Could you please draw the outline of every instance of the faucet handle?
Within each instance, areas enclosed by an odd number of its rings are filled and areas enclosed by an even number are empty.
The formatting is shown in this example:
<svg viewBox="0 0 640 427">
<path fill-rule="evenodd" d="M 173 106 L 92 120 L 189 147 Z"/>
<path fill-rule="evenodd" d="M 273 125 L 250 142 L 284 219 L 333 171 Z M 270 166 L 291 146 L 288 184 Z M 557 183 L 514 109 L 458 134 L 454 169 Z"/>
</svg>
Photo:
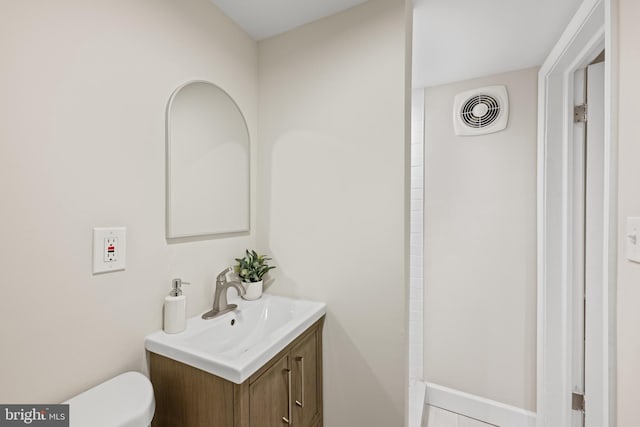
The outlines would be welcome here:
<svg viewBox="0 0 640 427">
<path fill-rule="evenodd" d="M 226 275 L 234 271 L 234 267 L 229 267 L 219 273 L 216 279 L 217 284 L 218 283 L 222 283 L 226 282 Z"/>
</svg>

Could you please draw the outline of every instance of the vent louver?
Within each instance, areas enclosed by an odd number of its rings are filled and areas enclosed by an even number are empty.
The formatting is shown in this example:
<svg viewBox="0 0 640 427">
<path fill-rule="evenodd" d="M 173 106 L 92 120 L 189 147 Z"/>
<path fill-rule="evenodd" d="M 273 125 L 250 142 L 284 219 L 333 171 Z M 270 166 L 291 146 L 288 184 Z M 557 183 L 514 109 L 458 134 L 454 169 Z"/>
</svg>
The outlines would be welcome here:
<svg viewBox="0 0 640 427">
<path fill-rule="evenodd" d="M 464 123 L 471 127 L 478 128 L 486 127 L 492 123 L 498 118 L 500 111 L 500 106 L 498 101 L 493 97 L 486 95 L 479 95 L 473 97 L 466 102 L 462 108 L 461 115 Z"/>
<path fill-rule="evenodd" d="M 454 101 L 454 128 L 456 135 L 468 136 L 473 135 L 481 135 L 496 132 L 505 129 L 508 121 L 508 96 L 505 86 L 492 86 L 465 92 L 457 95 Z"/>
</svg>

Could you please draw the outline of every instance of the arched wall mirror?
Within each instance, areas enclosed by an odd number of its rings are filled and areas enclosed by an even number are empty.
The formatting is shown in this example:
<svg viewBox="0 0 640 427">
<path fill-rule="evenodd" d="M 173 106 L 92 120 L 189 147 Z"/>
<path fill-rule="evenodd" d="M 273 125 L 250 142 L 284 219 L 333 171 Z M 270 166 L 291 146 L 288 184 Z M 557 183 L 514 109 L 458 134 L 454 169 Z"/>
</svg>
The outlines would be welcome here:
<svg viewBox="0 0 640 427">
<path fill-rule="evenodd" d="M 167 183 L 167 238 L 174 238 L 242 232 L 249 230 L 250 204 L 250 150 L 248 129 L 242 113 L 233 99 L 223 90 L 208 81 L 191 81 L 177 88 L 170 98 L 167 109 Z"/>
</svg>

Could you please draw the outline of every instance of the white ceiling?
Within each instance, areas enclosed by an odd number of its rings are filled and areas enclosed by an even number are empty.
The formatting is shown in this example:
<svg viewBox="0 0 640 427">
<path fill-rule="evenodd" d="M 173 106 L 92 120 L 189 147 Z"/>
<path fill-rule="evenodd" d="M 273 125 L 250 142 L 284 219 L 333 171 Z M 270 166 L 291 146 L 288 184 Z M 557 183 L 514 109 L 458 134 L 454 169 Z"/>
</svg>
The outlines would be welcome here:
<svg viewBox="0 0 640 427">
<path fill-rule="evenodd" d="M 367 0 L 210 0 L 237 23 L 256 40 L 261 40 L 292 29 L 299 26 L 336 13 L 362 3 Z"/>
<path fill-rule="evenodd" d="M 583 0 L 415 0 L 413 40 L 413 87 L 426 87 L 540 65 L 544 60 Z"/>
<path fill-rule="evenodd" d="M 539 65 L 540 66 L 583 0 L 414 0 L 413 47 L 413 87 L 425 87 Z M 261 40 L 365 2 L 367 0 L 211 0 L 256 40 Z"/>
</svg>

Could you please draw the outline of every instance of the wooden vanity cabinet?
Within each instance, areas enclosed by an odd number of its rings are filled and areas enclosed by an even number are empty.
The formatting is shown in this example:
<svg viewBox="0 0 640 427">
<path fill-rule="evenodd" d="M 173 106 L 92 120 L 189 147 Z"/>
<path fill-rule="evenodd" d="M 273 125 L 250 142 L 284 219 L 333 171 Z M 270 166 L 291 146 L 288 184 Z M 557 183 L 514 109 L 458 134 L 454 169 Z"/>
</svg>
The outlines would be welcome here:
<svg viewBox="0 0 640 427">
<path fill-rule="evenodd" d="M 156 408 L 152 427 L 322 427 L 322 333 L 324 317 L 310 327 L 242 384 L 236 384 L 201 370 L 154 353 L 149 353 L 151 381 L 153 385 L 156 402 Z"/>
</svg>

